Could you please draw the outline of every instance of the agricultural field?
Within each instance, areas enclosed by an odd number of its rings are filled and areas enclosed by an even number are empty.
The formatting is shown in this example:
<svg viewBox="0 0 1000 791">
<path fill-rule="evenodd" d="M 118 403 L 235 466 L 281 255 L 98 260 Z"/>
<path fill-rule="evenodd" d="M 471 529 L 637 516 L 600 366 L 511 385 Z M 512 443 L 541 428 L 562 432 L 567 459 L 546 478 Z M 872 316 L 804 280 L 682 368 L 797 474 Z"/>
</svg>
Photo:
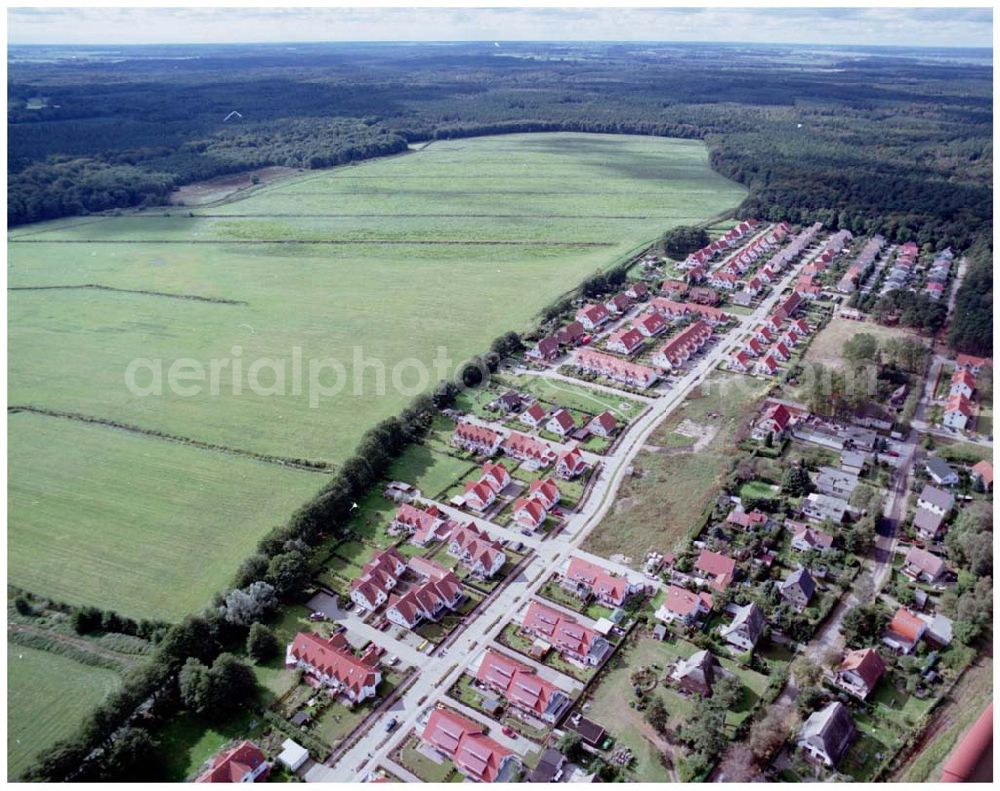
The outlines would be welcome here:
<svg viewBox="0 0 1000 791">
<path fill-rule="evenodd" d="M 267 527 L 280 521 L 321 487 L 326 475 L 296 470 L 101 426 L 25 412 L 9 415 L 9 499 L 8 572 L 10 583 L 70 604 L 90 604 L 117 610 L 132 617 L 176 620 L 207 605 L 213 593 L 222 587 Z"/>
<path fill-rule="evenodd" d="M 11 402 L 78 412 L 257 452 L 335 462 L 346 458 L 367 426 L 399 410 L 423 381 L 415 364 L 400 372 L 407 394 L 392 386 L 392 367 L 408 359 L 430 366 L 438 346 L 445 348 L 453 368 L 505 330 L 526 328 L 538 310 L 597 268 L 604 267 L 671 226 L 709 217 L 738 204 L 744 190 L 709 170 L 705 146 L 695 141 L 588 135 L 521 135 L 435 143 L 416 153 L 302 176 L 261 188 L 244 199 L 209 208 L 176 209 L 20 227 L 10 235 Z M 124 371 L 136 357 L 163 361 L 164 375 L 174 359 L 227 360 L 214 395 L 207 383 L 200 394 L 135 397 L 123 384 Z M 352 369 L 355 351 L 373 363 L 337 393 L 310 407 L 309 361 L 332 358 Z M 286 366 L 285 397 L 250 392 L 249 367 L 257 359 L 275 360 Z M 292 354 L 300 348 L 304 379 L 301 393 L 293 393 Z M 243 364 L 242 395 L 233 388 L 234 346 Z M 275 371 L 269 365 L 258 372 L 263 389 L 275 383 Z M 123 291 L 75 288 L 38 290 L 42 287 L 95 284 Z M 376 364 L 385 365 L 385 392 L 379 392 Z M 321 380 L 333 389 L 337 373 L 324 368 Z"/>
<path fill-rule="evenodd" d="M 402 408 L 417 390 L 446 374 L 505 330 L 526 327 L 539 309 L 598 267 L 605 266 L 672 225 L 711 216 L 739 203 L 743 189 L 710 171 L 705 146 L 693 141 L 590 135 L 525 135 L 434 143 L 418 152 L 274 182 L 234 201 L 206 208 L 157 210 L 22 226 L 9 235 L 9 403 L 97 418 L 244 452 L 335 464 L 349 455 L 365 428 Z M 11 581 L 55 598 L 119 607 L 133 615 L 177 618 L 205 603 L 259 537 L 320 488 L 322 476 L 195 449 L 107 428 L 18 415 L 11 433 Z M 356 354 L 371 362 L 334 397 L 309 386 L 310 360 L 332 359 L 349 372 Z M 462 476 L 459 463 L 438 464 L 414 451 L 392 473 L 415 482 L 427 471 L 426 492 Z M 183 376 L 170 387 L 171 364 L 186 359 L 203 365 L 206 376 L 197 394 Z M 417 364 L 430 365 L 440 346 L 453 366 L 420 379 Z M 126 384 L 129 364 L 141 359 L 133 384 L 155 392 L 145 396 Z M 337 372 L 327 367 L 316 376 L 332 393 Z M 393 386 L 392 366 L 411 361 L 399 380 L 409 391 Z M 66 539 L 51 540 L 56 525 Z M 302 382 L 293 372 L 301 358 Z"/>
<path fill-rule="evenodd" d="M 87 713 L 119 685 L 117 673 L 107 669 L 82 664 L 64 656 L 10 643 L 7 655 L 8 714 L 7 737 L 8 778 L 15 778 L 41 753 L 59 739 L 72 735 Z"/>
<path fill-rule="evenodd" d="M 664 552 L 680 548 L 712 498 L 716 496 L 733 456 L 740 433 L 745 429 L 770 384 L 757 378 L 720 375 L 707 381 L 692 393 L 679 408 L 658 426 L 633 462 L 637 475 L 625 479 L 613 506 L 601 523 L 585 540 L 583 548 L 595 553 L 640 567 L 649 550 Z"/>
</svg>

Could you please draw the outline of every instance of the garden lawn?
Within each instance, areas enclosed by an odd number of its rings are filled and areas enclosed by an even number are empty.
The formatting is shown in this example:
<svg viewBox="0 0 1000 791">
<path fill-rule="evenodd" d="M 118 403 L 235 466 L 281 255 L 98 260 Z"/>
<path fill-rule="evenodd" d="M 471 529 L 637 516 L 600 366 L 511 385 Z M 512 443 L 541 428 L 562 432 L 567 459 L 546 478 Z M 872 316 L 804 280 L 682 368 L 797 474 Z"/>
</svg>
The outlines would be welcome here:
<svg viewBox="0 0 1000 791">
<path fill-rule="evenodd" d="M 533 394 L 540 400 L 551 406 L 559 406 L 592 414 L 598 414 L 606 410 L 611 412 L 622 423 L 633 420 L 647 407 L 644 403 L 621 396 L 615 395 L 580 385 L 533 376 L 518 376 L 504 377 L 504 381 L 509 383 L 516 390 Z"/>
<path fill-rule="evenodd" d="M 612 509 L 584 542 L 585 549 L 605 557 L 617 556 L 638 569 L 649 550 L 668 552 L 680 548 L 700 519 L 710 501 L 716 497 L 736 451 L 738 441 L 745 431 L 769 384 L 753 378 L 718 375 L 695 390 L 652 434 L 646 446 L 636 457 L 633 466 L 640 475 L 624 479 Z M 678 433 L 676 429 L 686 419 L 715 434 L 706 446 L 694 453 L 678 446 L 689 446 L 696 440 Z"/>
<path fill-rule="evenodd" d="M 325 476 L 95 425 L 23 412 L 9 415 L 8 542 L 10 583 L 70 604 L 90 604 L 119 611 L 131 617 L 176 620 L 207 605 L 214 593 L 224 587 L 243 559 L 252 553 L 259 538 L 323 486 Z"/>
<path fill-rule="evenodd" d="M 53 744 L 60 739 L 72 736 L 89 711 L 119 686 L 119 677 L 111 670 L 85 665 L 63 656 L 9 643 L 7 658 L 7 738 L 8 780 L 14 779 Z"/>
</svg>

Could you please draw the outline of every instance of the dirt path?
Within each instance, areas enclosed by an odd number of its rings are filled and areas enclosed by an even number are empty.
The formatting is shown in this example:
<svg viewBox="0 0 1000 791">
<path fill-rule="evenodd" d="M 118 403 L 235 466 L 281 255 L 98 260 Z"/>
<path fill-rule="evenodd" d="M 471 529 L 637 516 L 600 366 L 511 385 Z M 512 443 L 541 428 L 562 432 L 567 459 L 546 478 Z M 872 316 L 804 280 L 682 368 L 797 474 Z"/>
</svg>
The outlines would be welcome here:
<svg viewBox="0 0 1000 791">
<path fill-rule="evenodd" d="M 669 764 L 664 761 L 664 766 L 667 770 L 670 776 L 670 782 L 680 782 L 673 759 L 674 754 L 681 748 L 653 729 L 644 719 L 640 731 L 643 738 L 660 753 L 670 757 Z"/>
</svg>

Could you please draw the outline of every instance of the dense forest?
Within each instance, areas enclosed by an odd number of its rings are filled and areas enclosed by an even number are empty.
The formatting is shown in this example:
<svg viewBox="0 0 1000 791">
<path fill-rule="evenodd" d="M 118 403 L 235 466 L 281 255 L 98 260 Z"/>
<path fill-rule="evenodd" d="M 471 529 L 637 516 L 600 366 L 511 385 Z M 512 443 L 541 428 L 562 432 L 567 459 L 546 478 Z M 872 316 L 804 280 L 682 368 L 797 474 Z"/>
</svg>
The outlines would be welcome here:
<svg viewBox="0 0 1000 791">
<path fill-rule="evenodd" d="M 122 207 L 160 204 L 177 185 L 269 165 L 317 168 L 403 151 L 409 144 L 432 139 L 521 131 L 579 131 L 647 134 L 704 139 L 714 168 L 751 190 L 738 215 L 803 222 L 821 221 L 832 227 L 962 251 L 992 234 L 992 74 L 989 53 L 878 49 L 794 48 L 731 45 L 470 43 L 402 46 L 370 44 L 139 47 L 60 50 L 12 47 L 8 76 L 8 223 L 15 224 Z M 984 348 L 976 312 L 951 331 L 966 348 Z"/>
</svg>

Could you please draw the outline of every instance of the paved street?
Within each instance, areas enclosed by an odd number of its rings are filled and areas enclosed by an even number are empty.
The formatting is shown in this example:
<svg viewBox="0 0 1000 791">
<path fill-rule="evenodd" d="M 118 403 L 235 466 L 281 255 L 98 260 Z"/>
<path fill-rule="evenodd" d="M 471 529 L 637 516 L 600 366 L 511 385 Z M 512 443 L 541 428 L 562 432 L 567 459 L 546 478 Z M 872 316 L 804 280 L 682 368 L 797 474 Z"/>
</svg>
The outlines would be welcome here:
<svg viewBox="0 0 1000 791">
<path fill-rule="evenodd" d="M 348 782 L 376 768 L 417 726 L 423 712 L 458 679 L 465 666 L 466 660 L 491 641 L 507 622 L 517 618 L 537 590 L 570 554 L 575 554 L 590 531 L 599 525 L 611 506 L 632 461 L 661 421 L 681 404 L 690 392 L 707 378 L 725 357 L 734 338 L 742 337 L 772 311 L 782 292 L 793 280 L 798 267 L 793 268 L 753 313 L 745 316 L 679 379 L 673 389 L 652 403 L 650 410 L 632 425 L 613 452 L 604 458 L 602 473 L 592 488 L 582 512 L 570 516 L 564 529 L 556 538 L 541 544 L 535 557 L 465 628 L 449 647 L 446 655 L 427 658 L 416 681 L 393 707 L 391 714 L 384 714 L 334 766 L 314 765 L 304 778 L 311 782 Z M 400 725 L 390 735 L 384 733 L 384 723 L 389 716 L 398 717 Z M 496 738 L 500 729 L 494 724 L 490 735 Z M 615 565 L 601 559 L 601 563 L 612 569 Z"/>
</svg>

